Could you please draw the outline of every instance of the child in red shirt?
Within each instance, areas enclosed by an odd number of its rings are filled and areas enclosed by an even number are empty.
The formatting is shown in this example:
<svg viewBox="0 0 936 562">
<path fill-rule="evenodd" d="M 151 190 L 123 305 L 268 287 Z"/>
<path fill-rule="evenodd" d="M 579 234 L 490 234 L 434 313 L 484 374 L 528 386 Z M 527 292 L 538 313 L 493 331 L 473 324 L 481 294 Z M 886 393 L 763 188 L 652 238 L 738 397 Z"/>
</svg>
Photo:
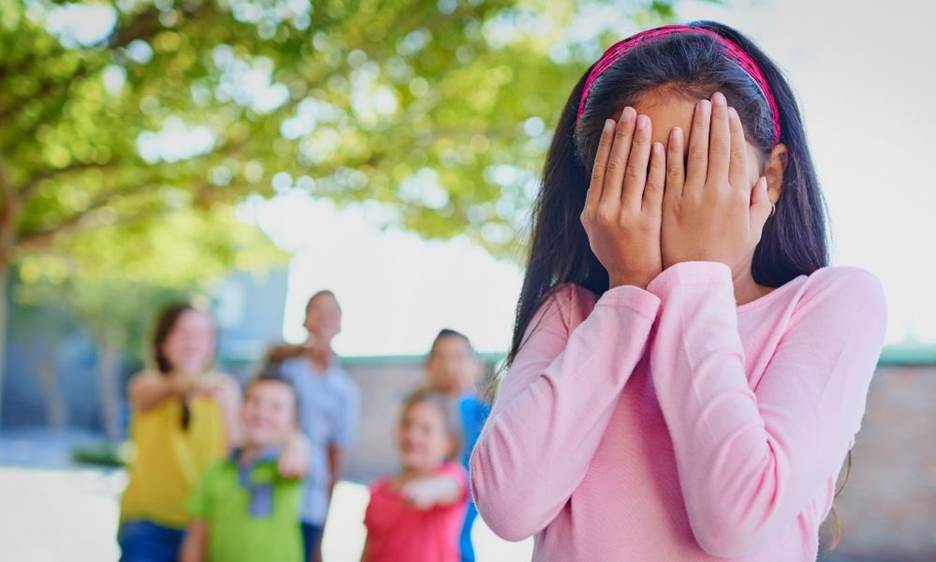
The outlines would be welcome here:
<svg viewBox="0 0 936 562">
<path fill-rule="evenodd" d="M 454 460 L 460 449 L 459 425 L 450 399 L 435 392 L 424 390 L 413 394 L 404 402 L 397 437 L 402 470 L 396 475 L 379 479 L 370 486 L 371 495 L 364 522 L 368 532 L 367 540 L 362 558 L 363 562 L 459 562 L 458 539 L 465 514 L 468 495 L 466 470 Z"/>
</svg>

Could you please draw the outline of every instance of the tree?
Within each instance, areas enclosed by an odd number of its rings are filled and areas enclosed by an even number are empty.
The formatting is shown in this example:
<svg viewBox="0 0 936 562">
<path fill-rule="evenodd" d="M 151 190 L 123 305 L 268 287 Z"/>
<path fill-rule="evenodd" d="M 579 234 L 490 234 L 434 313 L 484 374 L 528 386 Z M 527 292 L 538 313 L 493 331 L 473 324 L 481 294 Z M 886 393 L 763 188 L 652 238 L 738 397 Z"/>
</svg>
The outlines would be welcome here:
<svg viewBox="0 0 936 562">
<path fill-rule="evenodd" d="M 102 227 L 56 245 L 58 251 L 24 257 L 20 264 L 19 302 L 56 306 L 78 319 L 94 340 L 97 353 L 96 365 L 98 400 L 102 407 L 102 420 L 106 434 L 113 439 L 119 434 L 119 404 L 120 370 L 126 359 L 137 365 L 145 361 L 146 340 L 156 311 L 169 302 L 189 299 L 200 292 L 206 297 L 212 283 L 234 267 L 242 270 L 263 271 L 286 256 L 255 228 L 237 220 L 229 206 L 217 205 L 205 212 L 183 210 L 159 219 L 159 225 L 143 224 L 134 229 L 126 227 Z M 54 369 L 40 370 L 50 419 L 64 420 Z M 53 347 L 58 339 L 53 336 L 42 339 Z M 55 353 L 46 354 L 54 365 Z M 46 323 L 44 331 L 54 325 Z"/>
<path fill-rule="evenodd" d="M 613 34 L 651 23 L 673 16 L 669 2 L 551 2 L 547 0 L 333 0 L 313 3 L 284 0 L 131 0 L 78 4 L 39 0 L 0 0 L 0 280 L 6 281 L 8 267 L 28 256 L 54 250 L 72 239 L 103 228 L 135 229 L 160 223 L 151 219 L 188 209 L 198 212 L 237 202 L 252 193 L 267 196 L 292 187 L 341 202 L 375 201 L 385 206 L 394 222 L 434 238 L 466 233 L 498 255 L 516 256 L 538 167 L 550 137 L 548 129 L 575 79 Z M 582 8 L 605 10 L 582 40 L 566 32 L 570 21 L 582 15 Z M 3 341 L 4 300 L 0 298 L 0 348 Z"/>
</svg>

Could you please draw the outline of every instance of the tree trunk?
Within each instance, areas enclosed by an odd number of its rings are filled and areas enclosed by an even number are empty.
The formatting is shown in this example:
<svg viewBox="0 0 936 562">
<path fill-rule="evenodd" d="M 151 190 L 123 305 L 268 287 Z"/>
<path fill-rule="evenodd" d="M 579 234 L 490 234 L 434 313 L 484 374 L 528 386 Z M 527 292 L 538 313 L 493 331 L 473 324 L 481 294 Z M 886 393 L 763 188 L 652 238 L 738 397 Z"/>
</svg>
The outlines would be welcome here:
<svg viewBox="0 0 936 562">
<path fill-rule="evenodd" d="M 6 350 L 7 328 L 7 311 L 8 307 L 7 296 L 7 282 L 10 266 L 0 258 L 0 430 L 3 426 L 3 419 L 4 377 L 6 369 Z"/>
<path fill-rule="evenodd" d="M 36 367 L 36 371 L 43 397 L 46 413 L 46 423 L 51 427 L 58 429 L 65 427 L 67 420 L 67 414 L 66 403 L 58 377 L 57 365 L 58 361 L 58 344 L 60 340 L 60 333 L 49 334 L 48 344 L 42 353 L 42 358 Z"/>
<path fill-rule="evenodd" d="M 122 356 L 123 336 L 119 329 L 111 328 L 105 328 L 97 338 L 97 367 L 100 404 L 104 429 L 108 439 L 115 440 L 120 437 L 119 402 L 119 394 L 118 390 L 120 369 Z"/>
<path fill-rule="evenodd" d="M 7 297 L 6 293 L 7 283 L 7 277 L 10 271 L 9 265 L 0 260 L 0 429 L 3 428 L 3 376 L 6 372 L 6 339 L 7 331 L 6 327 L 7 305 Z"/>
</svg>

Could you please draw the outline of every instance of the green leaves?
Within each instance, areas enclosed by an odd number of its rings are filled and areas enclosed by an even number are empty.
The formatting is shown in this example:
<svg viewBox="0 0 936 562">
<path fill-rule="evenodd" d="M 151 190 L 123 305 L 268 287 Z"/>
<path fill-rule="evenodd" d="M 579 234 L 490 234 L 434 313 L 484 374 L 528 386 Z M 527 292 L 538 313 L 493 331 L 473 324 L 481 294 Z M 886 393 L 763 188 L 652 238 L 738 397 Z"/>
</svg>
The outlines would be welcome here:
<svg viewBox="0 0 936 562">
<path fill-rule="evenodd" d="M 590 16 L 612 13 L 622 20 L 646 26 L 674 16 L 670 2 L 548 2 L 544 0 L 332 0 L 312 3 L 283 0 L 126 0 L 78 3 L 0 0 L 0 193 L 0 262 L 18 262 L 27 281 L 57 270 L 66 278 L 104 281 L 118 277 L 179 287 L 197 286 L 236 265 L 266 263 L 282 256 L 256 239 L 245 245 L 264 250 L 245 254 L 233 208 L 247 197 L 296 188 L 341 203 L 369 200 L 379 203 L 402 225 L 427 237 L 470 236 L 497 256 L 521 257 L 529 208 L 552 127 L 574 82 L 611 37 L 631 30 L 606 28 L 619 23 Z"/>
</svg>

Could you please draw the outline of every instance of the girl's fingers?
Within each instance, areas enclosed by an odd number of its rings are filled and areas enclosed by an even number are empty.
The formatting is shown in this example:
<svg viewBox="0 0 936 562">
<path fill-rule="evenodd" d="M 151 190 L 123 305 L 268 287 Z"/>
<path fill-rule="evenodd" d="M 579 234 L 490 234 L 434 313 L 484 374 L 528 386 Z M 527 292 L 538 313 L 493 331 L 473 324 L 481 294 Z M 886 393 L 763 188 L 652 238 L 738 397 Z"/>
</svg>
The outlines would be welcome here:
<svg viewBox="0 0 936 562">
<path fill-rule="evenodd" d="M 599 207 L 615 212 L 620 206 L 623 179 L 630 151 L 636 120 L 636 111 L 630 107 L 625 107 L 614 131 L 613 143 L 611 147 L 604 179 L 602 193 L 599 203 Z"/>
<path fill-rule="evenodd" d="M 664 188 L 666 181 L 666 149 L 662 143 L 654 142 L 651 148 L 649 171 L 647 175 L 646 184 L 643 194 L 643 200 L 642 209 L 653 214 L 659 219 L 661 213 Z"/>
<path fill-rule="evenodd" d="M 606 172 L 607 162 L 612 142 L 615 123 L 613 119 L 607 119 L 602 130 L 596 155 L 592 170 L 591 182 L 586 197 L 584 208 L 584 213 L 593 213 L 598 204 L 602 193 L 604 177 Z"/>
<path fill-rule="evenodd" d="M 751 192 L 750 205 L 750 216 L 749 225 L 751 230 L 751 234 L 754 239 L 759 241 L 764 226 L 770 215 L 771 209 L 771 204 L 768 194 L 766 177 L 761 176 L 755 185 Z"/>
<path fill-rule="evenodd" d="M 689 141 L 688 158 L 683 194 L 686 195 L 694 191 L 701 191 L 707 175 L 709 144 L 709 137 L 711 113 L 711 102 L 707 100 L 700 100 L 695 107 Z"/>
<path fill-rule="evenodd" d="M 684 174 L 684 141 L 682 129 L 677 126 L 670 131 L 666 149 L 666 161 L 665 165 L 666 169 L 665 190 L 666 197 L 677 201 L 682 196 L 682 192 L 685 179 Z"/>
<path fill-rule="evenodd" d="M 742 124 L 739 116 L 737 112 L 734 108 L 729 108 L 730 150 L 730 162 L 728 175 L 730 183 L 735 190 L 742 190 L 745 195 L 749 187 L 747 176 L 747 166 L 746 161 L 747 157 L 746 142 Z"/>
<path fill-rule="evenodd" d="M 634 136 L 624 176 L 622 191 L 622 201 L 624 208 L 639 212 L 647 178 L 647 169 L 650 156 L 652 141 L 652 123 L 647 115 L 639 115 L 636 120 Z"/>
<path fill-rule="evenodd" d="M 717 91 L 712 98 L 707 180 L 714 182 L 713 185 L 727 185 L 729 180 L 729 170 L 731 155 L 731 143 L 728 106 L 725 96 Z"/>
</svg>

